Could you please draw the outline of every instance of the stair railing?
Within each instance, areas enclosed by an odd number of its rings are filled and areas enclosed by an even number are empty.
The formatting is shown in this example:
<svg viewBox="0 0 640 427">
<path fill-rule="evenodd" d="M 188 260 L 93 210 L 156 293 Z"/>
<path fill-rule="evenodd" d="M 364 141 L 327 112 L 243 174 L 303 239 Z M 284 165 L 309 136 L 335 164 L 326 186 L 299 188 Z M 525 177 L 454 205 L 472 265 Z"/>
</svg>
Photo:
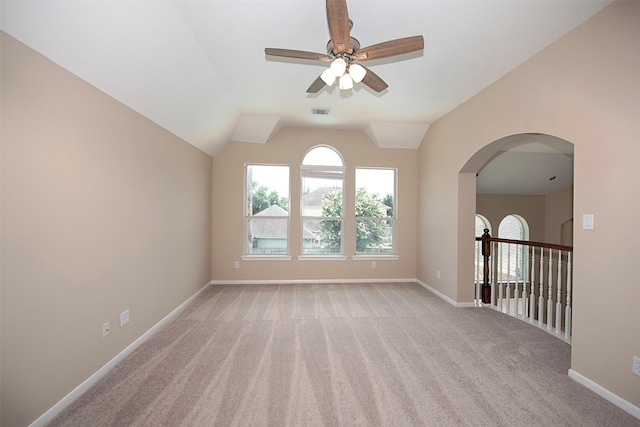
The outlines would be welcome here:
<svg viewBox="0 0 640 427">
<path fill-rule="evenodd" d="M 488 229 L 484 229 L 483 237 L 476 237 L 476 256 L 475 301 L 477 306 L 487 306 L 533 324 L 553 334 L 567 342 L 571 343 L 572 289 L 572 263 L 573 247 L 569 246 L 511 239 L 494 238 L 489 235 Z"/>
</svg>

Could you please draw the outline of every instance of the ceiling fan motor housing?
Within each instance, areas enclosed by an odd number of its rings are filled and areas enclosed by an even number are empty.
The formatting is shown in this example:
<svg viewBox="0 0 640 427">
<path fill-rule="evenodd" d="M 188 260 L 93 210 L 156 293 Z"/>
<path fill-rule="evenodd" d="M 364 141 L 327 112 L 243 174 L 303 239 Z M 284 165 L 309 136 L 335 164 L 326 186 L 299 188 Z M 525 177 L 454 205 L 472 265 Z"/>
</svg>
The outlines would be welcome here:
<svg viewBox="0 0 640 427">
<path fill-rule="evenodd" d="M 350 37 L 351 48 L 349 52 L 334 52 L 334 47 L 333 40 L 328 41 L 326 50 L 328 55 L 333 59 L 340 57 L 344 59 L 348 62 L 355 60 L 355 54 L 360 48 L 360 42 L 356 39 L 354 37 Z"/>
</svg>

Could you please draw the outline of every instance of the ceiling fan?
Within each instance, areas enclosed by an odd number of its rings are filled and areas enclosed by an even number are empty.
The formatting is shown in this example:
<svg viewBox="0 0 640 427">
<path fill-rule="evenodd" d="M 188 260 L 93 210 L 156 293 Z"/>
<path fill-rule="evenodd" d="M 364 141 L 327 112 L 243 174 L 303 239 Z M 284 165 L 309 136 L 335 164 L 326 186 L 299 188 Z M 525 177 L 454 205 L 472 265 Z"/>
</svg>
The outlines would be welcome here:
<svg viewBox="0 0 640 427">
<path fill-rule="evenodd" d="M 330 67 L 323 72 L 307 89 L 307 93 L 316 93 L 326 85 L 332 86 L 337 79 L 340 89 L 351 89 L 354 83 L 361 82 L 378 93 L 384 90 L 389 86 L 381 78 L 370 70 L 356 62 L 375 60 L 422 50 L 424 46 L 423 36 L 414 36 L 387 41 L 361 49 L 359 41 L 350 35 L 352 23 L 348 15 L 346 0 L 326 0 L 326 7 L 330 38 L 326 54 L 295 50 L 272 48 L 265 48 L 265 55 L 308 60 L 331 62 Z"/>
</svg>

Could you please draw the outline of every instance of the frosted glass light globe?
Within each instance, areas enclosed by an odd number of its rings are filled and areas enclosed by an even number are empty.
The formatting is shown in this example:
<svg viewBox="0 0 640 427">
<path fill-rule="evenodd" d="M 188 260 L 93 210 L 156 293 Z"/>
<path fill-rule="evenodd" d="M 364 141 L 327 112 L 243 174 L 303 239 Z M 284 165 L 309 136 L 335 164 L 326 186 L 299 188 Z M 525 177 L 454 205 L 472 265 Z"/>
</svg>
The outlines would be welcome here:
<svg viewBox="0 0 640 427">
<path fill-rule="evenodd" d="M 360 83 L 364 78 L 367 72 L 365 68 L 358 64 L 351 64 L 349 67 L 349 74 L 355 83 Z"/>
<path fill-rule="evenodd" d="M 333 73 L 336 77 L 340 77 L 345 73 L 347 65 L 345 60 L 342 58 L 336 58 L 332 63 L 330 67 Z"/>
<path fill-rule="evenodd" d="M 349 89 L 353 88 L 353 80 L 349 74 L 343 74 L 340 78 L 339 82 L 339 86 L 341 90 Z"/>
</svg>

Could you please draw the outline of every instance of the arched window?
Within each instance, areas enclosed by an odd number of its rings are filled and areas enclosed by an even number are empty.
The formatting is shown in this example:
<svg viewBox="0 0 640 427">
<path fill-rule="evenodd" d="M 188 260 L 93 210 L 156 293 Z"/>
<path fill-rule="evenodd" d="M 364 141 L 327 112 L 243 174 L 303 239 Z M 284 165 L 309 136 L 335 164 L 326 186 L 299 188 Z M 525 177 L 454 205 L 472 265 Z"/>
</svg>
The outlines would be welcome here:
<svg viewBox="0 0 640 427">
<path fill-rule="evenodd" d="M 484 256 L 482 255 L 481 246 L 480 242 L 476 242 L 475 261 L 475 278 L 477 284 L 483 281 L 484 265 Z M 476 214 L 475 219 L 475 237 L 481 237 L 484 233 L 484 229 L 489 229 L 489 234 L 492 235 L 491 226 L 487 218 L 479 214 Z"/>
<path fill-rule="evenodd" d="M 519 281 L 526 280 L 525 273 L 528 270 L 525 268 L 526 262 L 527 252 L 524 245 L 508 243 L 499 243 L 499 263 L 498 280 L 506 282 L 509 281 Z M 523 217 L 513 214 L 505 217 L 500 223 L 498 230 L 498 238 L 516 240 L 528 240 L 529 229 L 526 221 Z"/>
<path fill-rule="evenodd" d="M 333 148 L 324 145 L 315 147 L 308 151 L 302 162 L 301 169 L 301 255 L 342 255 L 344 197 L 343 188 L 345 169 L 341 155 Z"/>
<path fill-rule="evenodd" d="M 479 214 L 476 214 L 475 219 L 475 236 L 480 238 L 483 234 L 485 228 L 489 230 L 489 234 L 492 234 L 491 225 L 488 220 L 488 219 L 483 216 Z"/>
</svg>

